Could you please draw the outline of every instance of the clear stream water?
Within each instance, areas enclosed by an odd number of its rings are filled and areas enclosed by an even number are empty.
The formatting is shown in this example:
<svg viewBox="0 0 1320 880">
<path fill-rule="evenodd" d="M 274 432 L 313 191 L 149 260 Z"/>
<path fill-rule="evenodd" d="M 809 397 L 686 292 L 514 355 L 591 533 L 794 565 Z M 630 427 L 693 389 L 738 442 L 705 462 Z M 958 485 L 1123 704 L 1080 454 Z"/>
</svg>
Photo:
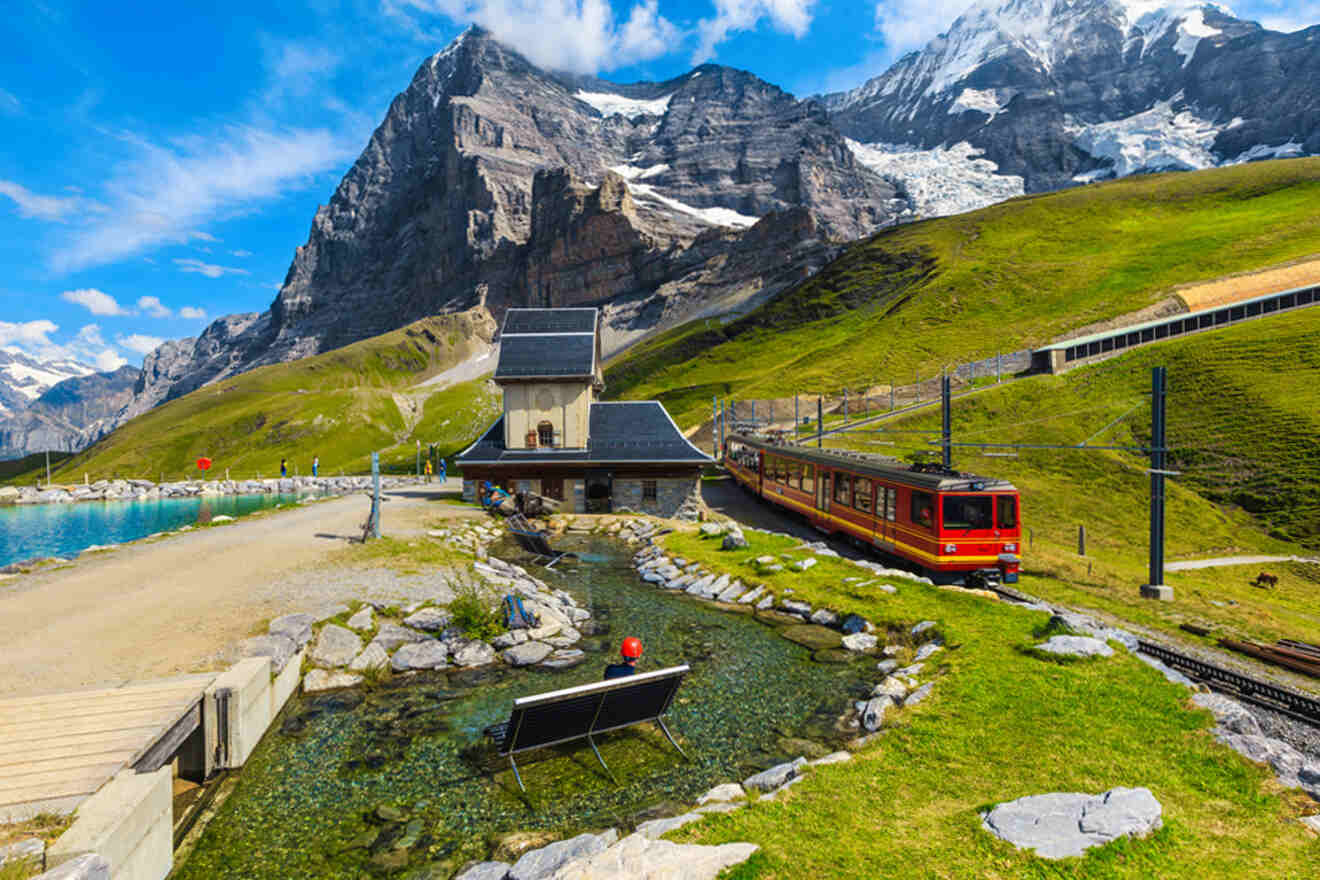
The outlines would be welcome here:
<svg viewBox="0 0 1320 880">
<path fill-rule="evenodd" d="M 297 495 L 251 494 L 146 500 L 0 506 L 0 566 L 39 557 L 71 557 L 92 546 L 124 543 L 195 522 L 204 502 L 213 515 L 240 516 L 258 510 L 295 502 Z"/>
<path fill-rule="evenodd" d="M 560 564 L 561 574 L 545 577 L 591 607 L 600 630 L 584 639 L 588 662 L 569 670 L 510 669 L 498 664 L 486 670 L 427 673 L 370 690 L 295 698 L 244 768 L 238 785 L 216 814 L 178 874 L 180 880 L 239 878 L 446 878 L 467 860 L 490 858 L 492 836 L 511 831 L 550 830 L 567 835 L 589 829 L 630 826 L 664 802 L 689 805 L 711 785 L 738 779 L 804 752 L 804 744 L 788 738 L 808 738 L 824 750 L 835 750 L 845 735 L 834 731 L 836 717 L 870 690 L 875 658 L 835 664 L 813 662 L 811 653 L 757 620 L 640 584 L 625 544 L 583 537 L 564 542 L 593 561 Z M 521 755 L 519 764 L 529 795 L 521 797 L 505 762 L 484 745 L 483 728 L 507 717 L 513 698 L 597 680 L 622 636 L 639 635 L 646 648 L 643 670 L 686 662 L 692 667 L 667 721 L 692 760 L 685 760 L 649 725 L 605 735 L 599 746 L 616 779 L 603 773 L 585 741 Z M 494 555 L 518 560 L 511 548 L 500 546 Z"/>
</svg>

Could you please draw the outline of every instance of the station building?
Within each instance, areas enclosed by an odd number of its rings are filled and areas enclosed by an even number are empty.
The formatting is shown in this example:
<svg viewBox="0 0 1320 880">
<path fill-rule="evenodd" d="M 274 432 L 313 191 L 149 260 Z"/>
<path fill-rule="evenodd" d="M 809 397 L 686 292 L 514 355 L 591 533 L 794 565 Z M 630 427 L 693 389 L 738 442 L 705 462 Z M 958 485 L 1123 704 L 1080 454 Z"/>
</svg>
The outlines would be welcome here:
<svg viewBox="0 0 1320 880">
<path fill-rule="evenodd" d="M 659 401 L 606 402 L 595 399 L 604 388 L 599 330 L 600 312 L 596 308 L 509 309 L 500 333 L 500 352 L 494 379 L 503 393 L 503 415 L 456 459 L 463 476 L 463 498 L 476 501 L 479 487 L 485 480 L 514 492 L 529 491 L 562 501 L 566 512 L 601 513 L 622 509 L 674 517 L 685 505 L 698 499 L 700 469 L 713 460 L 686 440 Z"/>
</svg>

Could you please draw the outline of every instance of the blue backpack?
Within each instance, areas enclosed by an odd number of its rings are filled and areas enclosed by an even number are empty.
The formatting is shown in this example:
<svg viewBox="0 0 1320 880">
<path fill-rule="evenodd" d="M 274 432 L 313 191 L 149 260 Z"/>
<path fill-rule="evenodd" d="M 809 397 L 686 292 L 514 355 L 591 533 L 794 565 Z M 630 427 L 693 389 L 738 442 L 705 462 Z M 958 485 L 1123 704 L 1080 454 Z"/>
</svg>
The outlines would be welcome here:
<svg viewBox="0 0 1320 880">
<path fill-rule="evenodd" d="M 509 594 L 504 597 L 503 603 L 506 629 L 510 630 L 535 628 L 539 623 L 539 618 L 526 611 L 521 598 L 515 595 Z"/>
</svg>

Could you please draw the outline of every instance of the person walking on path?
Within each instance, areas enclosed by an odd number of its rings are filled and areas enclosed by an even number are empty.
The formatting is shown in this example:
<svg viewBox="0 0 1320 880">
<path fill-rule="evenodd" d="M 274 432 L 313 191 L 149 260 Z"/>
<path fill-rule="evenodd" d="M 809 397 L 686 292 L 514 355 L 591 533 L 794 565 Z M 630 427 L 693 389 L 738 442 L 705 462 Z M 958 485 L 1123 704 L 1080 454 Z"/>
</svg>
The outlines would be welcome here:
<svg viewBox="0 0 1320 880">
<path fill-rule="evenodd" d="M 431 461 L 429 458 L 425 461 L 424 468 L 425 482 L 429 484 L 432 480 L 433 469 Z"/>
<path fill-rule="evenodd" d="M 439 464 L 439 481 L 443 484 L 446 480 L 447 476 L 446 467 L 446 463 L 444 459 L 440 457 Z"/>
<path fill-rule="evenodd" d="M 314 456 L 312 464 L 312 471 L 313 477 L 319 477 L 319 456 Z"/>
<path fill-rule="evenodd" d="M 280 474 L 281 478 L 287 477 L 287 460 L 282 457 L 280 465 Z"/>
</svg>

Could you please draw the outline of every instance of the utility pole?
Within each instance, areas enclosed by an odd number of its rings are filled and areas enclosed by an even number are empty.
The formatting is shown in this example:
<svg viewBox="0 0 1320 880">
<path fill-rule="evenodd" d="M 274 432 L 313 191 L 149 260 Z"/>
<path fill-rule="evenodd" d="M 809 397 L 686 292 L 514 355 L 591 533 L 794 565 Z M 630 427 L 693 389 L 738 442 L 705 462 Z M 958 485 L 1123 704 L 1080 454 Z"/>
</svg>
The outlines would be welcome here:
<svg viewBox="0 0 1320 880">
<path fill-rule="evenodd" d="M 818 424 L 817 439 L 817 444 L 818 448 L 823 448 L 823 406 L 822 397 L 818 395 L 818 403 L 817 420 Z"/>
<path fill-rule="evenodd" d="M 1166 367 L 1152 367 L 1151 445 L 1150 452 L 1150 521 L 1149 582 L 1140 588 L 1142 597 L 1168 601 L 1173 599 L 1173 589 L 1164 584 L 1165 497 L 1166 455 Z"/>
<path fill-rule="evenodd" d="M 1002 361 L 1003 359 L 1002 352 L 997 354 L 996 383 L 1002 382 Z"/>
<path fill-rule="evenodd" d="M 421 446 L 420 439 L 416 439 L 416 476 L 420 478 L 421 476 Z"/>
<path fill-rule="evenodd" d="M 718 433 L 719 407 L 719 401 L 717 396 L 713 396 L 712 401 L 712 458 L 718 458 Z"/>
<path fill-rule="evenodd" d="M 373 488 L 371 515 L 371 528 L 372 536 L 378 540 L 381 536 L 380 527 L 381 509 L 380 476 L 379 453 L 373 451 L 371 455 L 371 469 Z"/>
<path fill-rule="evenodd" d="M 47 449 L 45 453 L 46 484 L 48 488 L 52 480 L 51 479 L 49 449 Z"/>
<path fill-rule="evenodd" d="M 844 424 L 846 424 L 848 420 L 848 393 L 846 387 L 843 390 L 843 416 Z"/>
<path fill-rule="evenodd" d="M 799 414 L 799 396 L 795 391 L 794 400 L 794 439 L 796 443 L 798 435 L 800 421 Z"/>
<path fill-rule="evenodd" d="M 942 432 L 943 464 L 945 468 L 951 469 L 951 383 L 948 374 L 943 374 L 942 379 Z"/>
<path fill-rule="evenodd" d="M 892 412 L 895 408 L 895 387 L 894 380 L 891 379 L 890 386 L 890 411 Z"/>
</svg>

